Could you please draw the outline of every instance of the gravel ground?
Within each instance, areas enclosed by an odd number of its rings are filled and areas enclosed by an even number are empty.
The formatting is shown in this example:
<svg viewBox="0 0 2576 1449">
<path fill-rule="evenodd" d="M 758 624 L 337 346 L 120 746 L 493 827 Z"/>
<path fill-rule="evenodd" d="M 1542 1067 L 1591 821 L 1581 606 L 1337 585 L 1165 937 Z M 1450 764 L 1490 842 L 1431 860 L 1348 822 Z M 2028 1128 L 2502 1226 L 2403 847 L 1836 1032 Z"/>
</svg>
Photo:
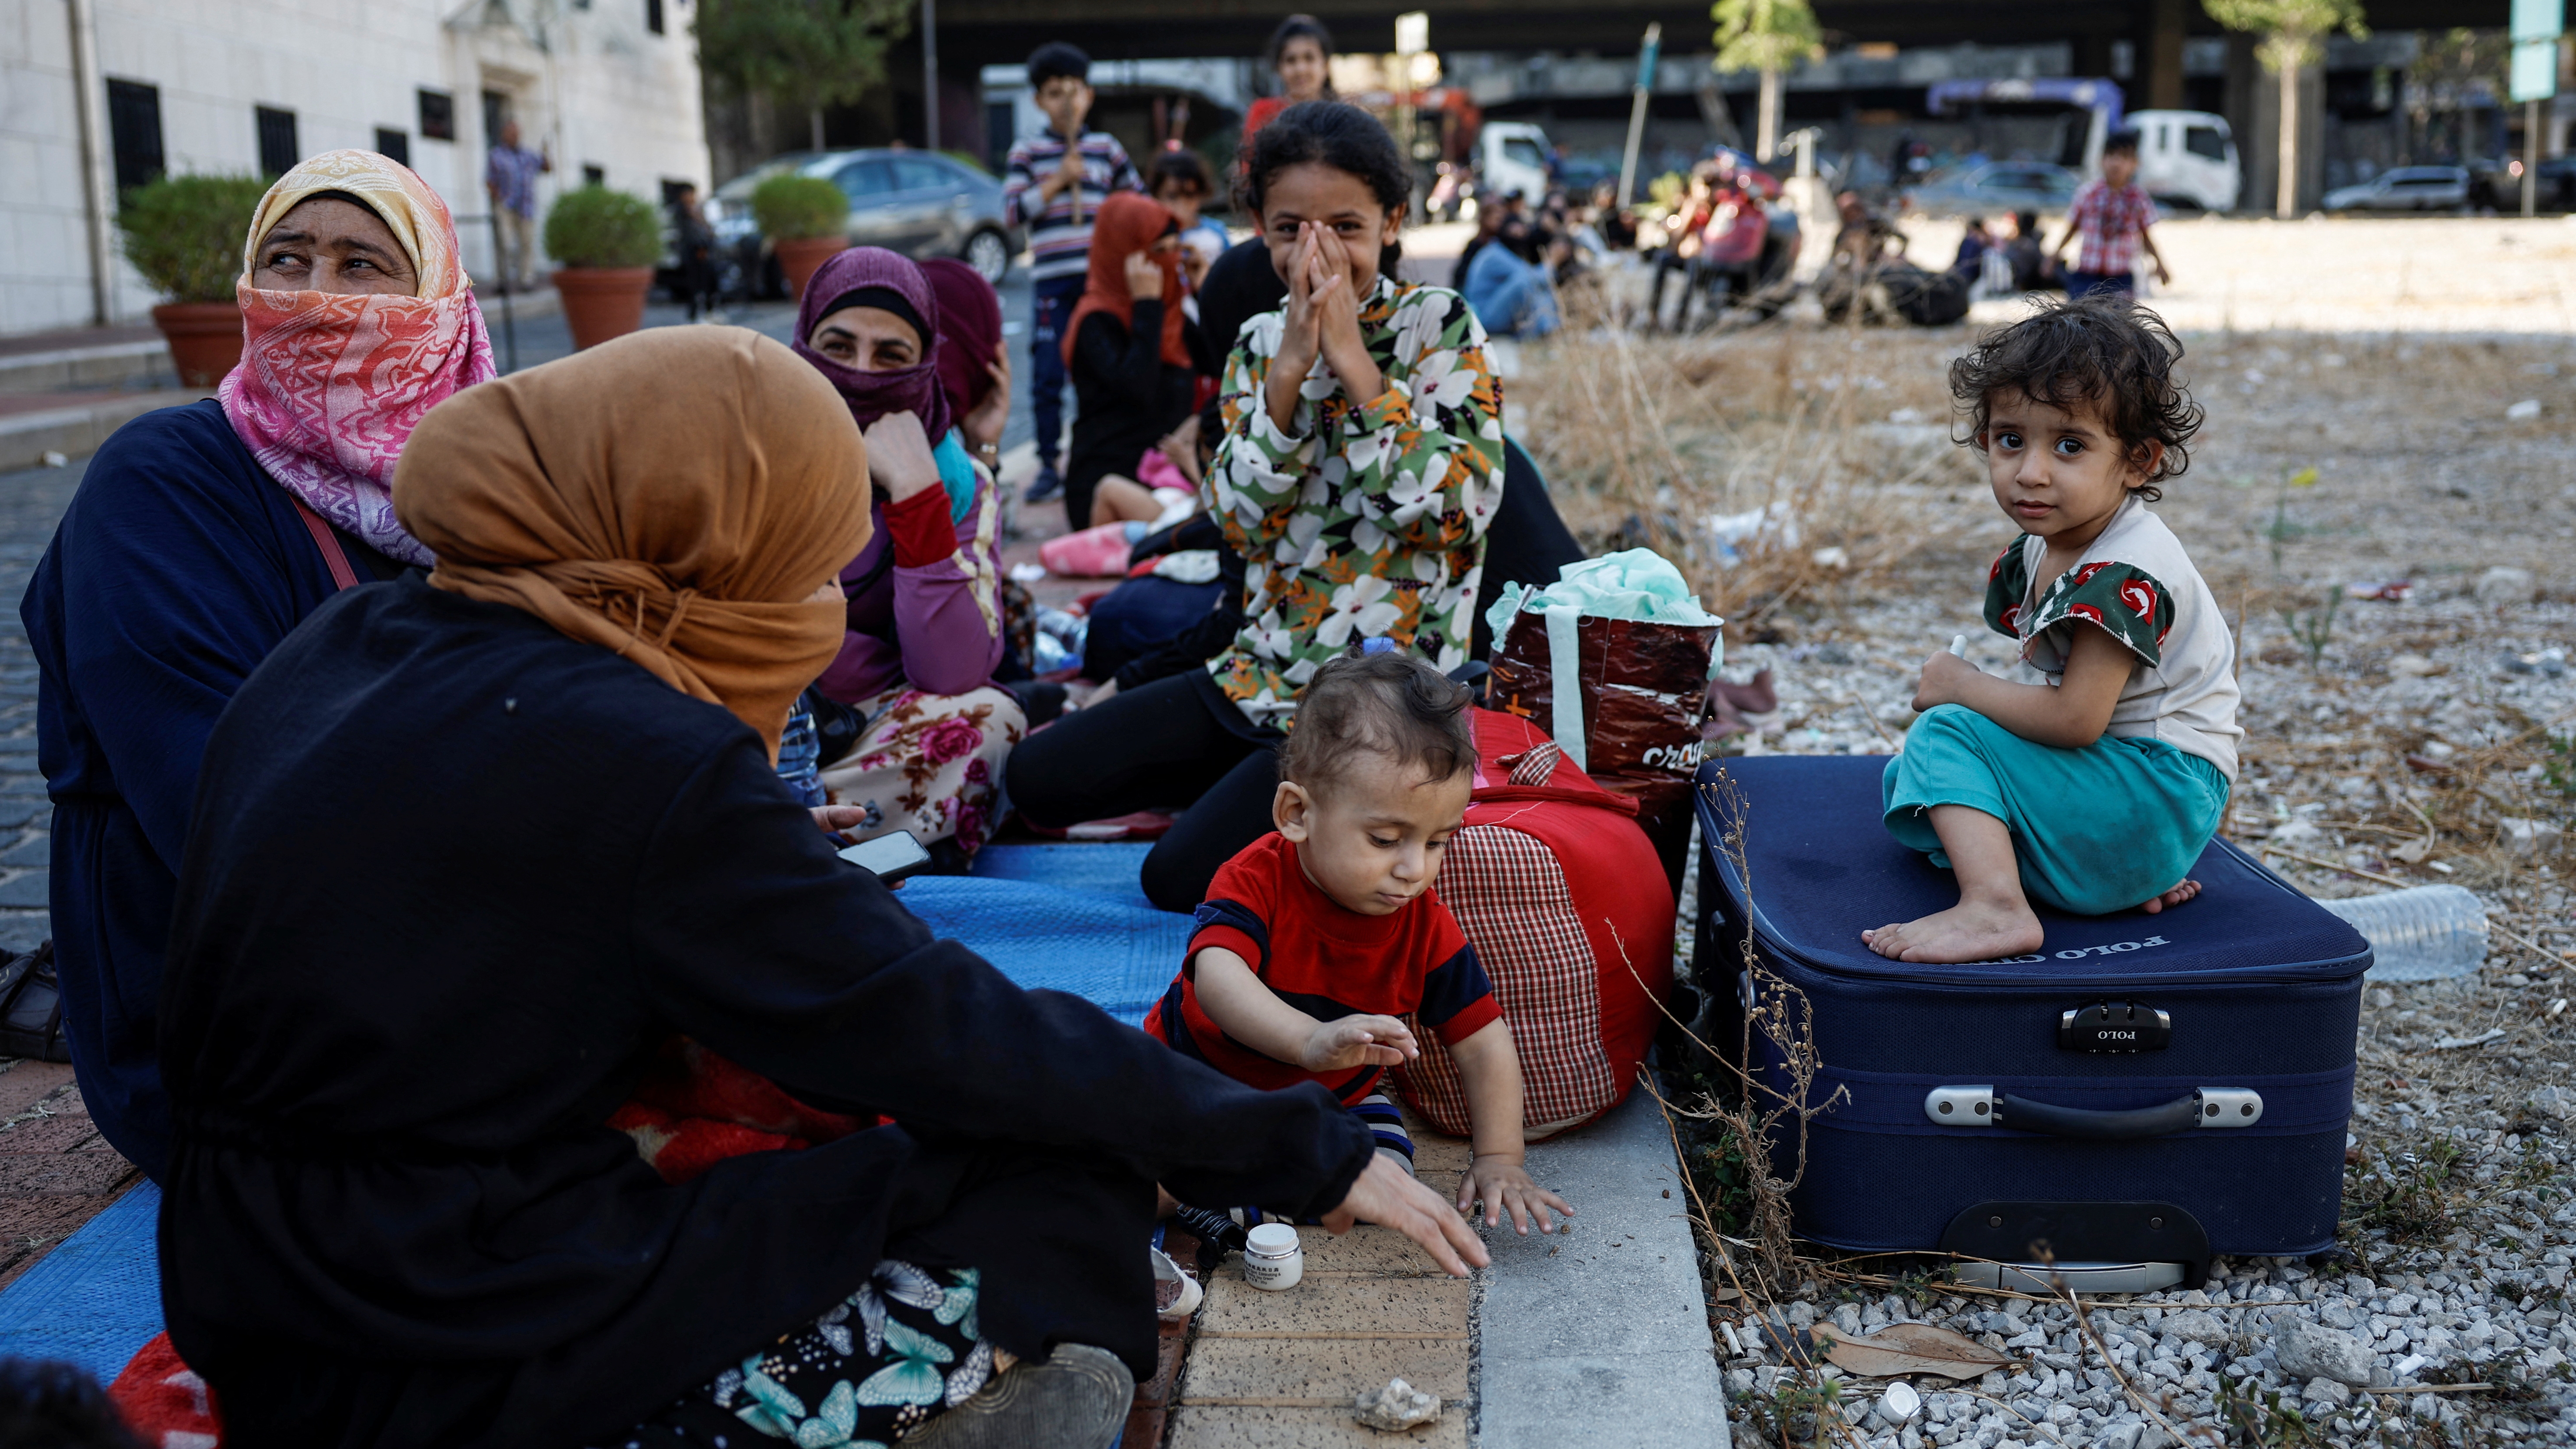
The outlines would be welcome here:
<svg viewBox="0 0 2576 1449">
<path fill-rule="evenodd" d="M 1923 1408 L 1902 1425 L 1872 1406 L 1883 1385 L 1847 1384 L 1851 1439 L 1872 1446 L 2059 1444 L 2135 1449 L 2172 1440 L 2297 1444 L 2565 1443 L 2576 1436 L 2576 1325 L 2563 1316 L 2575 1219 L 2576 1088 L 2568 1007 L 2576 788 L 2576 572 L 2576 344 L 2531 322 L 2471 334 L 2410 331 L 2403 310 L 2364 307 L 2341 333 L 2184 329 L 2190 385 L 2210 414 L 2190 469 L 2159 506 L 2239 626 L 2247 748 L 2225 833 L 2319 898 L 2448 881 L 2478 892 L 2494 931 L 2483 969 L 2466 978 L 2366 990 L 2341 1250 L 2326 1261 L 2221 1260 L 2206 1290 L 2088 1300 L 2089 1336 L 2062 1303 L 1852 1285 L 1828 1266 L 1782 1313 L 1792 1325 L 1830 1316 L 1848 1331 L 1905 1319 L 1940 1323 L 2012 1351 L 2019 1366 L 1958 1387 L 1921 1378 Z M 1570 520 L 1589 543 L 1650 542 L 1676 555 L 1730 617 L 1728 677 L 1771 670 L 1781 708 L 1728 748 L 1751 752 L 1886 753 L 1903 734 L 1920 661 L 1962 632 L 1981 666 L 2006 668 L 2010 647 L 1978 621 L 1985 563 L 2011 534 L 1973 455 L 1948 443 L 1944 365 L 1969 342 L 1968 329 L 1853 333 L 1792 319 L 1720 339 L 1637 343 L 1596 334 L 1523 349 L 1511 401 L 1534 439 Z M 2303 243 L 2318 277 L 2378 268 L 2456 277 L 2425 259 L 2338 258 L 2331 243 L 2376 249 L 2408 234 L 2346 226 L 2260 228 L 2211 223 L 2189 250 L 2214 257 L 2231 234 L 2267 266 Z M 1730 1388 L 1773 1408 L 1798 1398 L 1777 1357 L 1751 1353 L 1727 1364 Z M 2568 235 L 2460 222 L 2470 261 Z M 2508 278 L 2555 330 L 2565 276 L 2523 269 Z M 1708 520 L 1776 505 L 1786 518 L 1720 546 Z M 1660 422 L 1665 449 L 1618 445 L 1641 415 Z M 1649 401 L 1603 397 L 1623 366 Z M 1747 1442 L 1770 1442 L 1759 1413 L 1737 1422 Z M 2319 310 L 2292 296 L 2272 310 L 2303 317 Z M 1746 1308 L 1720 1302 L 1712 1317 L 1741 1325 Z M 2157 1410 L 2145 1416 L 2111 1365 Z"/>
</svg>

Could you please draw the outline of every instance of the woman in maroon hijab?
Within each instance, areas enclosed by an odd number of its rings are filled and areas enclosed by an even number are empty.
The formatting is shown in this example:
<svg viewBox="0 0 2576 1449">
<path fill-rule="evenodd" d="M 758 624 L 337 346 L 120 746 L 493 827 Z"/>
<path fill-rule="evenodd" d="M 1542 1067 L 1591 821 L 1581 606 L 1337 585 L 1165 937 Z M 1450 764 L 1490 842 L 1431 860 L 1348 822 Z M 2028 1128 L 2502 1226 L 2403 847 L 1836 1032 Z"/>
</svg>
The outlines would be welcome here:
<svg viewBox="0 0 2576 1449">
<path fill-rule="evenodd" d="M 970 361 L 987 329 L 998 355 L 999 301 L 986 319 L 970 299 L 961 322 L 970 335 L 958 342 L 940 296 L 920 266 L 891 251 L 866 246 L 839 253 L 817 272 L 804 293 L 793 348 L 838 391 L 867 439 L 876 528 L 866 549 L 839 574 L 848 620 L 841 650 L 815 687 L 823 699 L 856 715 L 856 742 L 818 772 L 827 803 L 864 807 L 868 820 L 847 833 L 856 840 L 904 829 L 954 862 L 971 856 L 990 835 L 1003 760 L 1026 731 L 1022 707 L 990 679 L 1005 649 L 998 548 L 999 495 L 988 463 L 975 461 L 969 443 L 996 443 L 1009 404 L 1007 367 L 986 370 L 986 393 L 961 417 L 946 385 L 951 346 Z"/>
</svg>

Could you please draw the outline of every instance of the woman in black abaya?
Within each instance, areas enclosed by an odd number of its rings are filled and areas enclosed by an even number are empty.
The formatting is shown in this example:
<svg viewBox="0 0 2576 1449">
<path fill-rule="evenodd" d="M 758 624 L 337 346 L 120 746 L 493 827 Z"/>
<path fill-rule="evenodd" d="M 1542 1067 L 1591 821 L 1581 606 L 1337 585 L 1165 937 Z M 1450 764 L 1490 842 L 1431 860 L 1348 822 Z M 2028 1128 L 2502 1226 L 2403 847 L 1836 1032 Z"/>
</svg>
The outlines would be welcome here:
<svg viewBox="0 0 2576 1449">
<path fill-rule="evenodd" d="M 1220 1077 L 1067 994 L 1021 991 L 957 943 L 935 940 L 872 875 L 841 861 L 772 770 L 788 706 L 839 645 L 843 611 L 824 589 L 867 537 L 866 452 L 840 398 L 786 348 L 739 329 L 676 328 L 638 334 L 460 394 L 419 424 L 393 486 L 402 523 L 438 557 L 431 576 L 343 594 L 321 607 L 242 686 L 209 741 L 180 885 L 164 1000 L 163 1069 L 178 1110 L 160 1234 L 164 1308 L 179 1353 L 214 1386 L 233 1443 L 311 1446 L 889 1442 L 938 1446 L 1106 1443 L 1155 1347 L 1146 1239 L 1160 1181 L 1188 1200 L 1283 1202 L 1346 1227 L 1354 1214 L 1407 1231 L 1453 1273 L 1484 1256 L 1454 1210 L 1377 1156 L 1365 1131 L 1322 1091 L 1257 1093 Z M 688 1035 L 816 1106 L 897 1121 L 818 1147 L 732 1158 L 684 1185 L 667 1185 L 606 1122 L 656 1044 Z"/>
</svg>

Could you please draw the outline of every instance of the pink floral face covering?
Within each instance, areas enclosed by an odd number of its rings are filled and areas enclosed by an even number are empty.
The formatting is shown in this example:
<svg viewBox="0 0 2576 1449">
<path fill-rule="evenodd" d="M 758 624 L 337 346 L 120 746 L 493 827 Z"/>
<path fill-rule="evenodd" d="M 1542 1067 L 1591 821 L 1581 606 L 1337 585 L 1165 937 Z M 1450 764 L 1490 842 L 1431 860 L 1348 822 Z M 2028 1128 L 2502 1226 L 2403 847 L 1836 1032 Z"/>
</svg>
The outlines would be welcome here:
<svg viewBox="0 0 2576 1449">
<path fill-rule="evenodd" d="M 400 452 L 423 414 L 458 390 L 492 378 L 496 370 L 481 314 L 457 255 L 456 233 L 444 202 L 409 169 L 371 152 L 339 149 L 307 159 L 281 178 L 262 199 L 245 243 L 243 276 L 236 289 L 246 328 L 242 363 L 223 379 L 218 396 L 236 434 L 268 473 L 312 510 L 391 558 L 426 566 L 435 559 L 395 518 L 389 489 Z M 357 196 L 384 220 L 413 263 L 419 282 L 416 297 L 263 291 L 251 286 L 258 244 L 295 205 L 325 191 Z"/>
</svg>

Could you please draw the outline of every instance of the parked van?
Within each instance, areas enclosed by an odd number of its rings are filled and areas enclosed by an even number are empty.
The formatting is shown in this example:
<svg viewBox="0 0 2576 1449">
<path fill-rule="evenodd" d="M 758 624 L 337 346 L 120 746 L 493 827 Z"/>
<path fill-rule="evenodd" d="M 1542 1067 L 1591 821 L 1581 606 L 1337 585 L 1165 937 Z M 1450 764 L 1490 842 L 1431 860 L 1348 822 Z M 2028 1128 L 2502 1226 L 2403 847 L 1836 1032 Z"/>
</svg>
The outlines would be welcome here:
<svg viewBox="0 0 2576 1449">
<path fill-rule="evenodd" d="M 2242 183 L 2239 156 L 2226 119 L 2213 113 L 2175 110 L 2147 110 L 2130 113 L 2122 124 L 2140 134 L 2138 184 L 2160 203 L 2184 203 L 2205 211 L 2230 211 L 2237 205 Z"/>
<path fill-rule="evenodd" d="M 1534 206 L 1549 192 L 1552 145 L 1545 131 L 1536 124 L 1488 120 L 1482 124 L 1477 139 L 1477 164 L 1481 179 L 1480 198 L 1496 201 L 1517 191 Z"/>
</svg>

